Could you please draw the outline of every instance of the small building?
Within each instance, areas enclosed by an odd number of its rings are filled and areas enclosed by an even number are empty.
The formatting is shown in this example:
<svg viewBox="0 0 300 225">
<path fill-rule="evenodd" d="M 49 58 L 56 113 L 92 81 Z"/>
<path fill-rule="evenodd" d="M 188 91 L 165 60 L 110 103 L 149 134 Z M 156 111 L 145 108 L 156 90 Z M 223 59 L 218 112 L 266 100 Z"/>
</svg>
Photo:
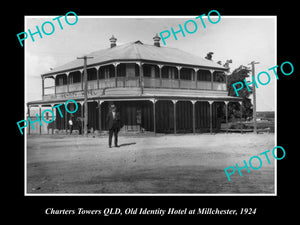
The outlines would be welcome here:
<svg viewBox="0 0 300 225">
<path fill-rule="evenodd" d="M 118 46 L 114 35 L 110 39 L 110 47 L 102 50 L 92 52 L 86 56 L 91 57 L 87 61 L 88 111 L 88 128 L 100 131 L 107 130 L 106 117 L 109 107 L 112 103 L 116 105 L 120 113 L 124 131 L 139 130 L 167 133 L 212 132 L 220 126 L 218 115 L 218 109 L 225 107 L 227 116 L 227 104 L 233 101 L 240 102 L 242 98 L 228 96 L 226 71 L 229 69 L 211 60 L 199 57 L 175 48 L 165 47 L 160 46 L 160 38 L 157 34 L 153 39 L 155 44 L 145 44 L 140 41 L 132 42 Z M 61 109 L 64 117 L 57 116 L 52 126 L 59 130 L 67 130 L 67 122 L 71 115 L 75 121 L 80 121 L 74 124 L 74 130 L 83 127 L 84 98 L 83 59 L 77 59 L 41 75 L 42 81 L 42 100 L 27 102 L 29 116 L 31 107 L 52 107 L 73 98 L 78 104 L 78 109 L 76 113 L 68 114 L 62 106 Z M 72 110 L 72 104 L 70 103 L 69 109 Z"/>
</svg>

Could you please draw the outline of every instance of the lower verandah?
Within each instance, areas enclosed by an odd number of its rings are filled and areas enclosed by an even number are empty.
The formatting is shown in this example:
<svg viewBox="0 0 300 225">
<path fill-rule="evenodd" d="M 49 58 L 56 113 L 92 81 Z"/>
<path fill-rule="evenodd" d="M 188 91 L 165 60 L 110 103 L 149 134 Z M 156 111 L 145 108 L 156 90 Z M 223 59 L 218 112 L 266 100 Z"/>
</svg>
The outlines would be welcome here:
<svg viewBox="0 0 300 225">
<path fill-rule="evenodd" d="M 97 101 L 92 102 L 88 102 L 88 129 L 99 130 L 107 130 L 106 117 L 108 113 L 109 107 L 113 102 L 115 104 L 119 112 L 123 126 L 122 130 L 127 131 L 135 130 L 140 131 L 154 131 L 154 104 L 150 101 L 119 101 L 104 101 L 100 106 Z M 155 104 L 155 131 L 159 133 L 193 133 L 193 105 L 191 101 L 179 101 L 175 104 L 170 100 L 158 100 Z M 224 112 L 225 108 L 225 102 L 214 102 L 211 107 L 212 110 L 211 114 L 212 122 L 210 119 L 210 104 L 206 101 L 197 101 L 195 104 L 195 132 L 209 132 L 212 125 L 213 132 L 219 129 L 221 122 L 225 122 Z M 83 126 L 83 121 L 82 116 L 85 108 L 78 103 L 78 110 L 73 114 L 66 113 L 64 107 L 61 107 L 62 114 L 65 115 L 62 119 L 56 109 L 55 115 L 58 115 L 56 119 L 51 126 L 51 128 L 62 130 L 69 129 L 67 121 L 72 117 L 74 123 L 73 130 L 81 130 Z M 72 105 L 70 102 L 70 108 L 72 111 Z M 176 107 L 176 113 L 173 112 Z M 174 115 L 176 119 L 174 121 Z"/>
</svg>

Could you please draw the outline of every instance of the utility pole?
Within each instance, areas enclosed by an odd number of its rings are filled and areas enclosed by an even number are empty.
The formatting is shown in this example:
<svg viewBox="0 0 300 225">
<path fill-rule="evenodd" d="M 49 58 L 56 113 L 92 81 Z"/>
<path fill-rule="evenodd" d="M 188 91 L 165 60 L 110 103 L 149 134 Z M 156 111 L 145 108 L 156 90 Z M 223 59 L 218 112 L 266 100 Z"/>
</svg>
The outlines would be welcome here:
<svg viewBox="0 0 300 225">
<path fill-rule="evenodd" d="M 256 87 L 254 83 L 252 84 L 253 90 L 253 113 L 254 129 L 254 133 L 257 134 L 257 128 L 256 113 Z M 252 61 L 252 62 L 247 65 L 252 65 L 252 75 L 254 78 L 255 74 L 255 64 L 259 64 L 259 62 Z"/>
<path fill-rule="evenodd" d="M 84 57 L 77 57 L 77 59 L 84 59 L 84 135 L 87 136 L 88 130 L 87 124 L 88 122 L 88 114 L 87 95 L 88 84 L 87 79 L 87 68 L 86 70 L 87 64 L 87 59 L 90 58 L 94 58 L 92 57 L 82 56 Z"/>
</svg>

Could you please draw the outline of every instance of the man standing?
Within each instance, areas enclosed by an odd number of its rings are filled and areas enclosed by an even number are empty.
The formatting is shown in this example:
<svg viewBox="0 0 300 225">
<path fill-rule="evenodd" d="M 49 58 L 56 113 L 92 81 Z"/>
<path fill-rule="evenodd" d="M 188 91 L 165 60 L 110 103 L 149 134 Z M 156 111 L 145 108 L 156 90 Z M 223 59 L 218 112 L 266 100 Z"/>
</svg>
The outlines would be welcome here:
<svg viewBox="0 0 300 225">
<path fill-rule="evenodd" d="M 119 147 L 118 144 L 118 133 L 120 129 L 120 116 L 116 109 L 116 107 L 113 103 L 110 107 L 109 112 L 107 116 L 106 121 L 108 123 L 109 135 L 109 148 L 111 148 L 112 141 L 112 137 L 114 134 L 114 143 L 115 147 Z"/>
</svg>

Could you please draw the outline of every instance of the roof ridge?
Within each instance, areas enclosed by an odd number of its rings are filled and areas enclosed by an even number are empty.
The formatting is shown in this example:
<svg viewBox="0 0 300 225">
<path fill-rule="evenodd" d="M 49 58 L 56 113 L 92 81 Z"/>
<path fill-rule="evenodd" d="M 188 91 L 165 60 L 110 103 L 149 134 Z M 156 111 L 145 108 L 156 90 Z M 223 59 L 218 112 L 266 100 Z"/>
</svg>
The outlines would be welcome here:
<svg viewBox="0 0 300 225">
<path fill-rule="evenodd" d="M 136 41 L 132 43 L 137 44 L 142 44 L 143 46 L 143 42 L 142 42 L 139 40 Z"/>
<path fill-rule="evenodd" d="M 137 44 L 137 40 L 136 43 L 135 41 L 133 46 L 135 51 L 135 53 L 136 53 L 138 57 L 136 58 L 141 59 L 142 59 L 140 52 L 136 44 Z M 143 43 L 139 41 L 138 41 L 138 42 Z"/>
<path fill-rule="evenodd" d="M 160 46 L 158 47 L 152 44 L 144 43 L 142 44 L 145 45 L 158 48 L 167 48 L 181 50 L 179 48 L 166 46 Z"/>
</svg>

